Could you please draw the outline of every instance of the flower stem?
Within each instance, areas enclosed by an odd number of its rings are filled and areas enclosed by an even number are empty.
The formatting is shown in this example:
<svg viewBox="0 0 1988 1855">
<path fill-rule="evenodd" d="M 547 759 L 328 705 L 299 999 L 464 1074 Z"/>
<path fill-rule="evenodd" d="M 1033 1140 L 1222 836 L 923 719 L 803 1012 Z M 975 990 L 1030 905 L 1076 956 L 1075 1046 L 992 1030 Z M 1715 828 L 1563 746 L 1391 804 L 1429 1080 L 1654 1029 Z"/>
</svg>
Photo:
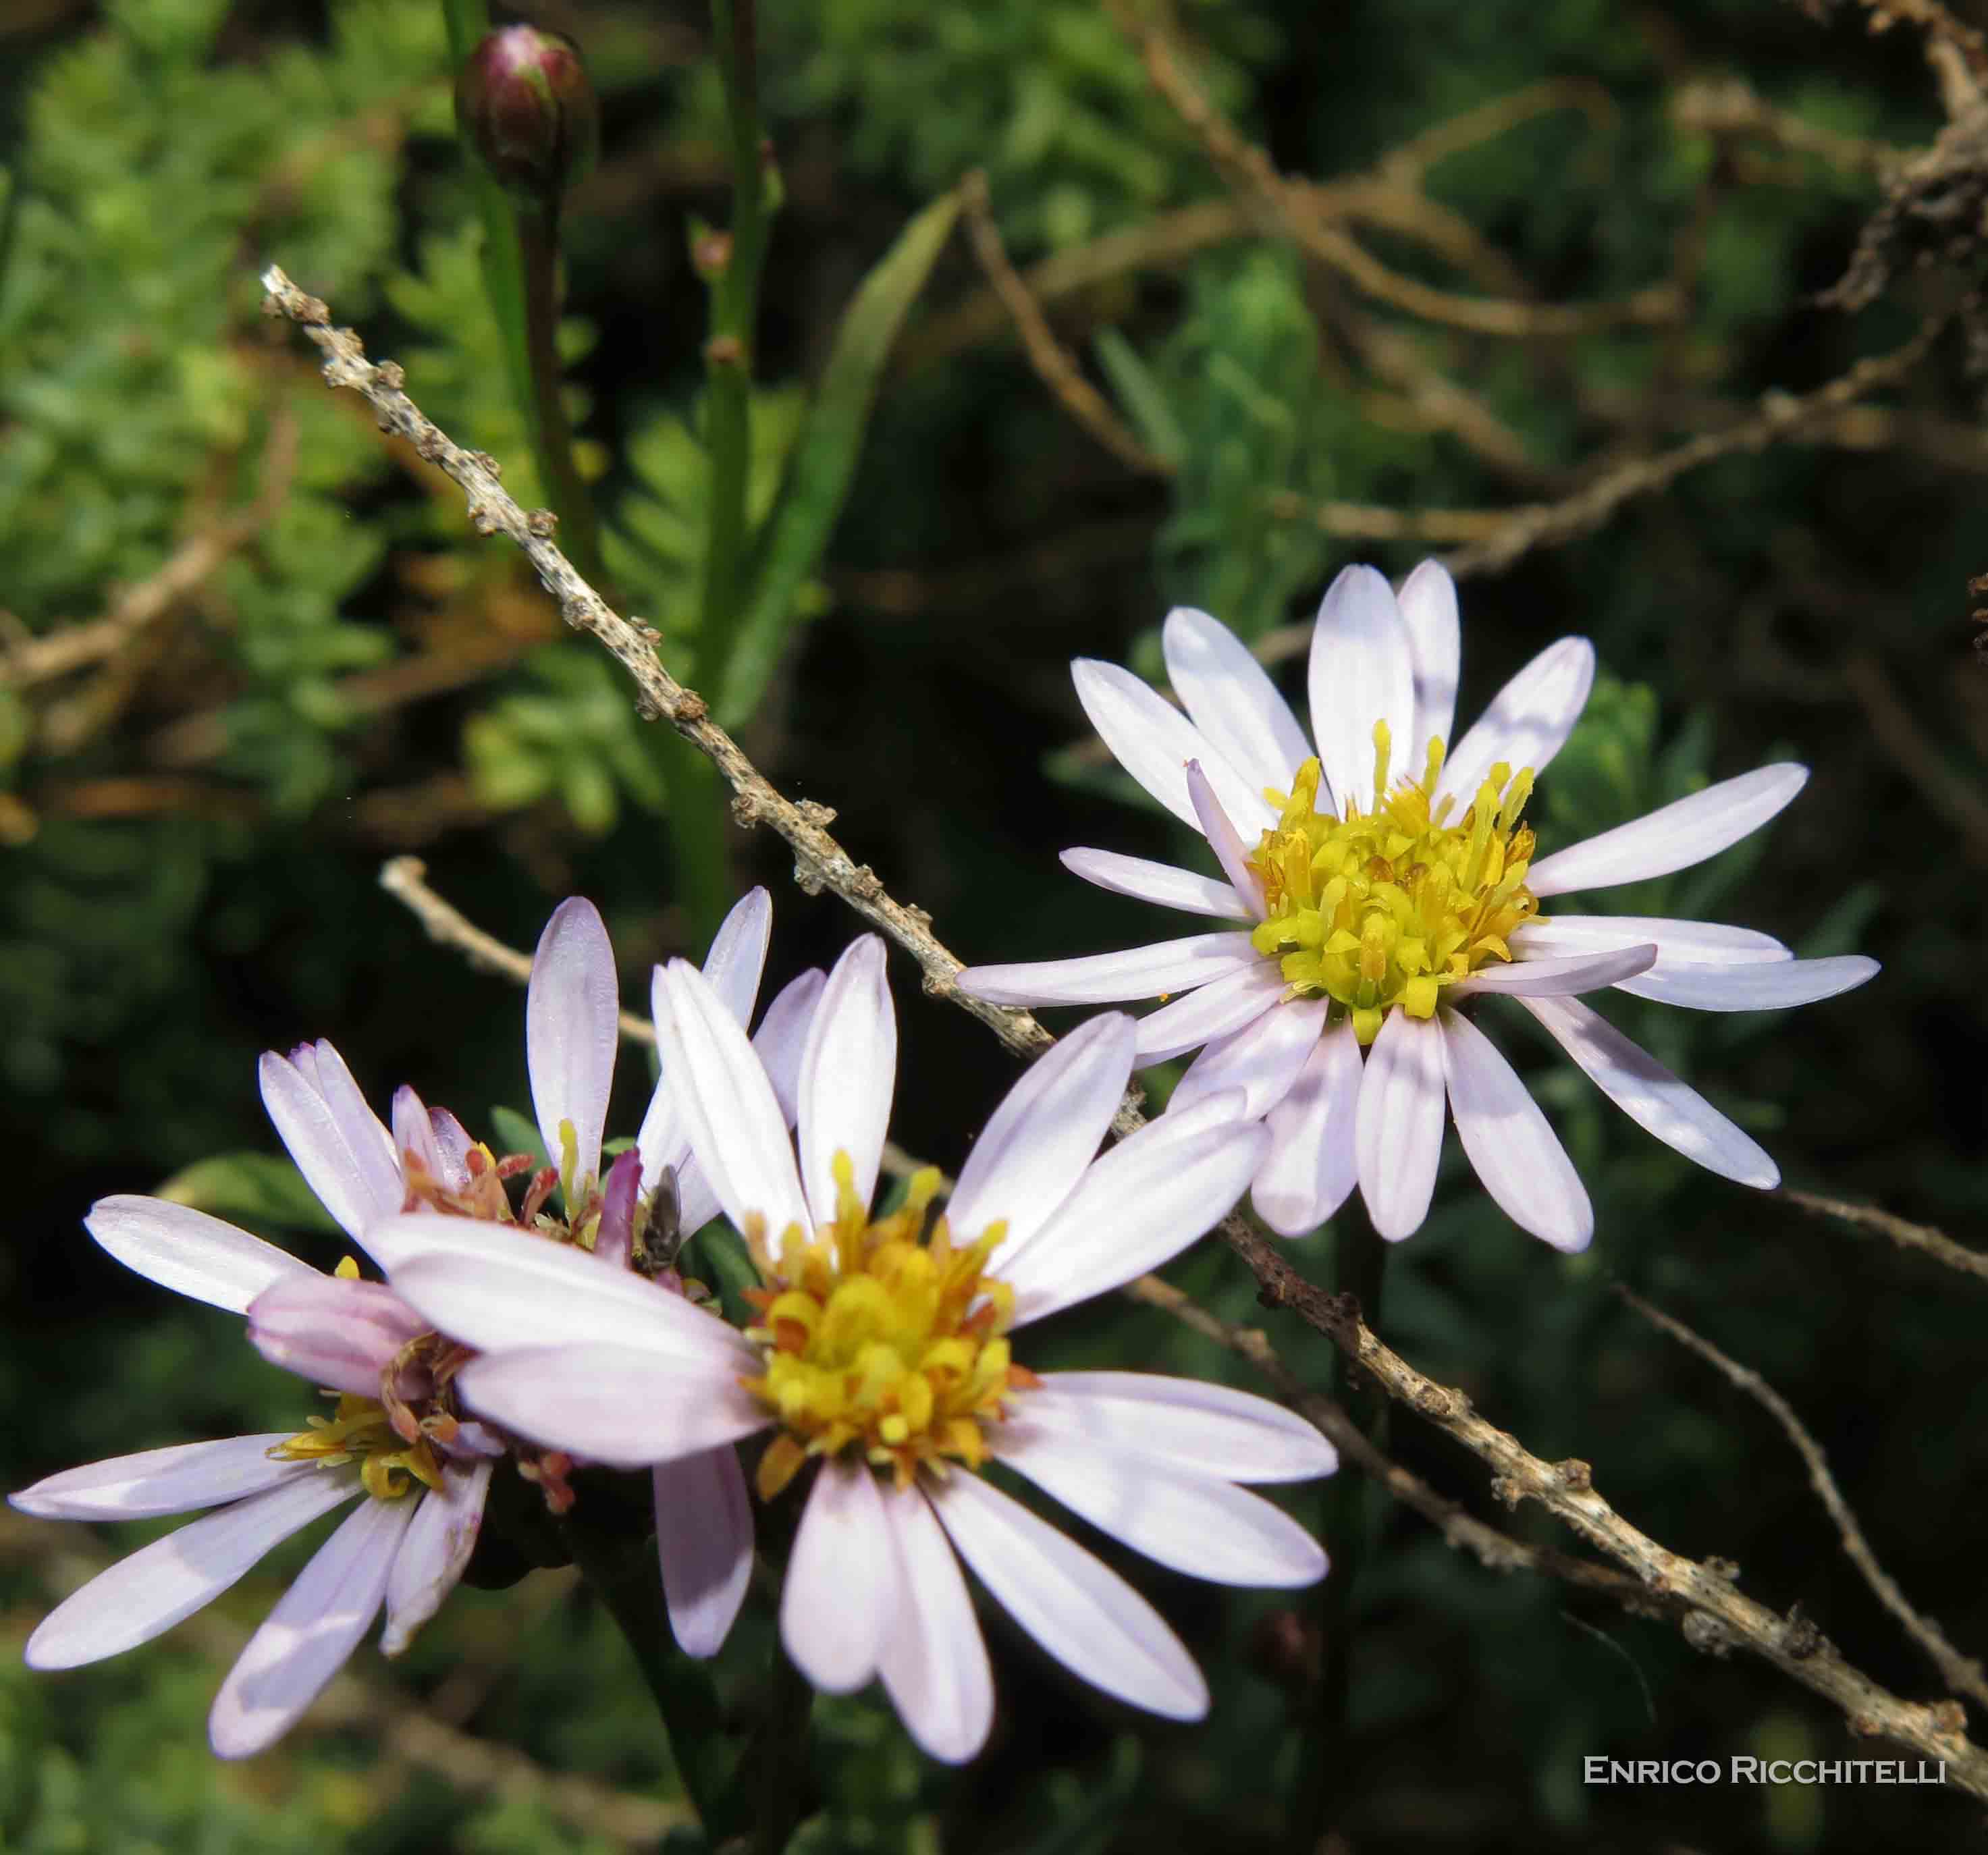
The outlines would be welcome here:
<svg viewBox="0 0 1988 1855">
<path fill-rule="evenodd" d="M 524 286 L 526 351 L 533 398 L 530 416 L 536 461 L 545 490 L 560 519 L 562 549 L 587 579 L 597 583 L 603 579 L 595 516 L 589 495 L 574 461 L 571 432 L 561 395 L 563 370 L 557 350 L 558 303 L 558 205 L 548 201 L 518 208 L 516 220 Z"/>
</svg>

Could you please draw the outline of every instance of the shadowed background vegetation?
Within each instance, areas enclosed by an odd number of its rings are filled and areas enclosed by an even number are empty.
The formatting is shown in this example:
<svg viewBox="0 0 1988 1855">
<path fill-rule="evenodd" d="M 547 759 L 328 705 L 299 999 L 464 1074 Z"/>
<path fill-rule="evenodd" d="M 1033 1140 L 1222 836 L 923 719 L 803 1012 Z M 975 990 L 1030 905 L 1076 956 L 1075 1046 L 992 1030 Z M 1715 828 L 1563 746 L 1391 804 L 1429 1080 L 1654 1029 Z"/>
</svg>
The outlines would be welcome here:
<svg viewBox="0 0 1988 1855">
<path fill-rule="evenodd" d="M 842 839 L 963 958 L 1008 960 L 1159 938 L 1151 911 L 1087 887 L 1056 862 L 1075 843 L 1184 857 L 1181 835 L 1087 741 L 1067 666 L 1074 654 L 1127 661 L 1158 680 L 1158 625 L 1175 603 L 1202 606 L 1276 656 L 1278 627 L 1307 620 L 1341 566 L 1368 559 L 1398 576 L 1430 551 L 1462 578 L 1461 715 L 1565 633 L 1594 639 L 1604 668 L 1588 719 L 1543 782 L 1532 814 L 1548 850 L 1778 757 L 1814 778 L 1768 831 L 1696 870 L 1596 904 L 1767 930 L 1804 955 L 1868 951 L 1882 978 L 1848 997 L 1788 1015 L 1701 1015 L 1611 998 L 1608 1014 L 1762 1139 L 1789 1184 L 1988 1240 L 1980 1086 L 1988 672 L 1969 648 L 1968 580 L 1986 571 L 1988 134 L 1969 14 L 1872 35 L 1870 12 L 1816 0 L 816 0 L 757 22 L 761 124 L 779 164 L 753 359 L 746 567 L 764 688 L 745 672 L 737 732 L 782 790 L 833 805 Z M 486 290 L 479 199 L 455 143 L 441 7 L 411 0 L 35 0 L 0 18 L 0 1087 L 19 1191 L 0 1252 L 0 1478 L 298 1419 L 295 1384 L 245 1346 L 229 1317 L 174 1303 L 88 1242 L 92 1199 L 175 1180 L 181 1194 L 330 1264 L 335 1235 L 307 1222 L 255 1088 L 255 1057 L 329 1036 L 377 1104 L 402 1080 L 482 1128 L 525 1100 L 522 995 L 428 942 L 376 883 L 387 857 L 410 852 L 476 922 L 529 948 L 560 897 L 600 905 L 638 1009 L 651 961 L 701 951 L 710 927 L 673 849 L 688 807 L 707 803 L 599 648 L 560 626 L 507 544 L 478 539 L 457 497 L 350 396 L 327 394 L 304 343 L 258 314 L 262 265 L 275 262 L 406 370 L 410 392 L 445 429 L 545 501 Z M 1393 1256 L 1381 1332 L 1539 1455 L 1593 1464 L 1615 1505 L 1679 1552 L 1736 1563 L 1743 1589 L 1780 1610 L 1797 1603 L 1855 1663 L 1912 1698 L 1939 1698 L 1931 1664 L 1877 1607 L 1786 1441 L 1756 1406 L 1610 1292 L 1625 1282 L 1759 1370 L 1828 1450 L 1877 1554 L 1964 1650 L 1988 1644 L 1988 1392 L 1980 1371 L 1988 1283 L 1696 1170 L 1628 1123 L 1513 1012 L 1484 1015 L 1546 1101 L 1597 1211 L 1591 1250 L 1565 1259 L 1516 1231 L 1469 1180 L 1454 1142 L 1425 1229 Z M 625 1647 L 566 1573 L 455 1598 L 403 1661 L 369 1648 L 281 1748 L 242 1769 L 211 1759 L 202 1722 L 234 1645 L 299 1555 L 279 1554 L 198 1620 L 88 1671 L 35 1676 L 19 1643 L 54 1598 L 128 1539 L 6 1518 L 0 1529 L 0 1846 L 165 1853 L 702 1847 Z M 1398 1509 L 1359 1586 L 1340 1833 L 1358 1849 L 1959 1847 L 1966 1800 L 1930 1789 L 1594 1789 L 1582 1759 L 1896 1756 L 1746 1657 L 1537 1576 L 1488 1571 Z M 820 1702 L 798 1848 L 904 1851 L 1288 1848 L 1309 1715 L 1310 1598 L 1221 1592 L 1099 1549 L 1155 1598 L 1208 1667 L 1215 1705 L 1205 1724 L 1148 1720 L 1070 1680 L 984 1607 L 1000 1691 L 991 1749 L 962 1772 L 923 1761 L 875 1696 Z M 722 656 L 702 599 L 712 475 L 695 246 L 731 216 L 732 167 L 711 25 L 700 7 L 549 0 L 536 15 L 587 52 L 604 108 L 602 160 L 566 207 L 566 357 L 607 573 L 675 666 Z M 903 1043 L 898 1137 L 955 1167 L 1012 1067 L 980 1027 L 920 996 L 894 958 Z M 1242 1365 L 1160 1314 L 1111 1302 L 1059 1323 L 1035 1364 L 1139 1364 L 1249 1382 Z M 838 329 L 907 225 L 977 170 L 986 192 L 894 290 L 873 407 L 837 372 Z M 771 982 L 827 961 L 854 918 L 832 896 L 809 897 L 770 833 L 724 842 L 730 894 L 763 881 L 775 898 Z M 1560 1547 L 1570 1539 L 1537 1511 L 1509 1514 L 1476 1463 L 1397 1412 L 1397 1457 L 1499 1526 Z M 1232 1319 L 1261 1321 L 1314 1385 L 1330 1350 L 1295 1321 L 1260 1313 L 1242 1269 L 1212 1245 L 1168 1272 Z M 762 1594 L 718 1668 L 749 1711 L 763 1680 L 771 1612 Z M 611 1133 L 632 1133 L 647 1087 L 626 1051 Z M 1034 361 L 1018 336 L 998 244 L 1026 277 Z M 1861 359 L 1916 353 L 1812 404 Z M 1330 1228 L 1292 1247 L 1329 1280 Z"/>
</svg>

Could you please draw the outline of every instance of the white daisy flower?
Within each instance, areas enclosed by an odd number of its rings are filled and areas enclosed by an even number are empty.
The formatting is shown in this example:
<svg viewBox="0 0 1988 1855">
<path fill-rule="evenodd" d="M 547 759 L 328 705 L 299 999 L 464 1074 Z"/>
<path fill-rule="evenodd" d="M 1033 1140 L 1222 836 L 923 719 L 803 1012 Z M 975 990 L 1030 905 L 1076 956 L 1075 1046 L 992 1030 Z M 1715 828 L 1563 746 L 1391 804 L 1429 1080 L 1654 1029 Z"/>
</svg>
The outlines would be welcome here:
<svg viewBox="0 0 1988 1855">
<path fill-rule="evenodd" d="M 880 941 L 855 943 L 828 979 L 798 1067 L 798 1161 L 776 1089 L 715 988 L 679 961 L 661 986 L 658 1027 L 698 1157 L 728 1219 L 748 1237 L 766 1283 L 748 1333 L 630 1278 L 521 1237 L 472 1249 L 441 1218 L 406 1215 L 376 1231 L 397 1291 L 483 1350 L 462 1375 L 466 1397 L 519 1434 L 611 1464 L 682 1463 L 771 1430 L 757 1474 L 763 1499 L 819 1458 L 783 1586 L 780 1629 L 789 1654 L 818 1688 L 845 1693 L 879 1677 L 915 1741 L 934 1757 L 961 1762 L 982 1745 L 992 1716 L 992 1674 L 958 1560 L 1060 1661 L 1110 1694 L 1168 1716 L 1199 1718 L 1208 1691 L 1192 1658 L 1158 1613 L 1113 1571 L 975 1472 L 998 1459 L 1124 1542 L 1173 1568 L 1226 1583 L 1285 1586 L 1313 1583 L 1326 1569 L 1318 1545 L 1283 1512 L 1239 1485 L 1310 1478 L 1335 1466 L 1330 1445 L 1282 1407 L 1226 1388 L 1134 1372 L 1031 1373 L 1011 1360 L 1008 1333 L 1164 1263 L 1226 1212 L 1259 1164 L 1270 1137 L 1224 1093 L 1097 1154 L 1134 1063 L 1134 1025 L 1114 1013 L 1067 1038 L 1019 1080 L 982 1134 L 944 1215 L 925 1233 L 938 1175 L 921 1174 L 891 1215 L 870 1215 L 895 1078 L 896 1032 Z M 740 1566 L 752 1551 L 749 1526 L 717 1503 L 704 1516 L 711 1562 Z"/>
<path fill-rule="evenodd" d="M 1175 610 L 1162 633 L 1168 671 L 1185 715 L 1120 666 L 1078 659 L 1073 677 L 1089 719 L 1119 762 L 1159 802 L 1207 839 L 1222 879 L 1094 848 L 1064 851 L 1065 866 L 1097 885 L 1175 909 L 1251 924 L 1088 958 L 967 968 L 958 983 L 980 998 L 1018 1006 L 1171 998 L 1138 1025 L 1141 1064 L 1200 1051 L 1172 1096 L 1172 1112 L 1239 1087 L 1274 1137 L 1251 1189 L 1254 1208 L 1280 1234 L 1300 1235 L 1334 1214 L 1357 1184 L 1381 1236 L 1405 1238 L 1422 1223 L 1434 1189 L 1447 1100 L 1466 1154 L 1490 1194 L 1520 1226 L 1567 1251 L 1585 1247 L 1594 1221 L 1587 1195 L 1559 1141 L 1514 1072 L 1461 1007 L 1479 994 L 1508 995 L 1539 1019 L 1608 1096 L 1657 1137 L 1714 1172 L 1756 1188 L 1778 1183 L 1778 1168 L 1752 1138 L 1577 999 L 1605 985 L 1701 1010 L 1784 1008 L 1834 995 L 1872 977 L 1877 962 L 1859 956 L 1800 961 L 1769 935 L 1716 923 L 1539 913 L 1547 898 L 1658 877 L 1698 863 L 1767 823 L 1801 789 L 1807 769 L 1777 764 L 1723 782 L 1540 860 L 1522 814 L 1534 781 L 1565 742 L 1587 700 L 1594 655 L 1586 639 L 1561 639 L 1517 674 L 1450 750 L 1460 633 L 1454 582 L 1438 563 L 1425 561 L 1395 593 L 1371 567 L 1345 569 L 1321 602 L 1309 659 L 1312 741 L 1244 644 L 1203 612 Z"/>
</svg>

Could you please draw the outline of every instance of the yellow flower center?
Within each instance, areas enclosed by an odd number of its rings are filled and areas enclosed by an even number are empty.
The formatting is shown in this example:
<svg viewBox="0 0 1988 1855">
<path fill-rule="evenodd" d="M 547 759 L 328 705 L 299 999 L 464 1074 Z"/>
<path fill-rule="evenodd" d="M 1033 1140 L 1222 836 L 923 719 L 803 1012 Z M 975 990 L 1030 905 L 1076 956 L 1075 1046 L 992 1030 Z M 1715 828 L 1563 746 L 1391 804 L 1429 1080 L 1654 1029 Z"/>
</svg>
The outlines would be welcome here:
<svg viewBox="0 0 1988 1855">
<path fill-rule="evenodd" d="M 745 1233 L 766 1286 L 749 1294 L 761 1318 L 746 1333 L 766 1355 L 762 1374 L 741 1381 L 784 1426 L 762 1457 L 756 1478 L 761 1498 L 771 1499 L 811 1455 L 829 1456 L 852 1447 L 908 1486 L 922 1465 L 942 1474 L 946 1458 L 977 1467 L 987 1456 L 984 1425 L 1000 1417 L 1005 1394 L 1038 1382 L 1012 1361 L 1004 1332 L 1013 1309 L 1012 1289 L 983 1273 L 989 1255 L 1006 1234 L 1000 1221 L 958 1248 L 943 1214 L 920 1241 L 940 1175 L 929 1167 L 914 1175 L 901 1208 L 873 1221 L 854 1190 L 853 1168 L 845 1153 L 833 1161 L 840 1194 L 836 1219 L 809 1238 L 796 1224 L 783 1232 L 776 1256 L 758 1220 Z"/>
<path fill-rule="evenodd" d="M 1434 1014 L 1442 989 L 1493 959 L 1510 960 L 1506 938 L 1538 905 L 1524 882 L 1535 835 L 1518 822 L 1533 786 L 1533 771 L 1496 764 L 1459 819 L 1449 823 L 1450 798 L 1430 806 L 1445 755 L 1441 738 L 1430 739 L 1422 779 L 1402 780 L 1389 790 L 1390 730 L 1383 721 L 1374 726 L 1376 802 L 1370 813 L 1349 802 L 1344 817 L 1316 809 L 1322 769 L 1315 757 L 1298 769 L 1290 794 L 1266 794 L 1282 811 L 1277 826 L 1265 831 L 1249 866 L 1263 884 L 1269 914 L 1252 934 L 1256 951 L 1278 961 L 1293 996 L 1325 996 L 1348 1010 L 1360 1044 L 1371 1044 L 1387 1011 L 1397 1006 L 1421 1019 Z"/>
<path fill-rule="evenodd" d="M 409 1492 L 417 1482 L 438 1490 L 443 1485 L 441 1467 L 425 1437 L 410 1444 L 395 1432 L 386 1409 L 377 1401 L 350 1394 L 340 1396 L 335 1417 L 311 1417 L 307 1430 L 272 1448 L 268 1453 L 275 1459 L 315 1461 L 326 1468 L 359 1461 L 362 1481 L 368 1493 L 379 1499 L 398 1499 Z"/>
</svg>

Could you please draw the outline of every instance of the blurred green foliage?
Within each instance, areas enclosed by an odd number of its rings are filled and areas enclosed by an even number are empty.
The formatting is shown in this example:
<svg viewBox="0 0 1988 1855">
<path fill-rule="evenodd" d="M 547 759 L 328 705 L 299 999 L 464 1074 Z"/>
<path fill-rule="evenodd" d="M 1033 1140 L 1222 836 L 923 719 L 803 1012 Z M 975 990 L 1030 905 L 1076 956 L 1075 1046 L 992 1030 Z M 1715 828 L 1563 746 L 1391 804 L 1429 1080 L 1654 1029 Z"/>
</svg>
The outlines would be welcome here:
<svg viewBox="0 0 1988 1855">
<path fill-rule="evenodd" d="M 767 260 L 750 403 L 749 583 L 780 589 L 744 739 L 783 791 L 833 804 L 838 833 L 969 959 L 1022 959 L 1151 939 L 1151 911 L 1079 884 L 1058 849 L 1191 855 L 1182 834 L 1084 745 L 1066 664 L 1079 654 L 1158 675 L 1158 624 L 1173 603 L 1212 610 L 1252 640 L 1307 618 L 1341 566 L 1369 556 L 1400 573 L 1421 550 L 1351 544 L 1313 512 L 1329 502 L 1409 511 L 1554 502 L 1623 460 L 1750 417 L 1762 394 L 1801 392 L 1895 345 L 1979 279 L 1978 248 L 1898 278 L 1856 318 L 1818 307 L 1882 194 L 1868 150 L 1922 147 L 1941 120 L 1912 32 L 1787 6 L 1180 4 L 1170 10 L 1196 82 L 1280 166 L 1322 181 L 1401 172 L 1391 150 L 1544 83 L 1543 100 L 1416 167 L 1425 211 L 1347 228 L 1400 275 L 1459 294 L 1604 302 L 1668 279 L 1684 318 L 1506 341 L 1378 306 L 1239 213 L 1232 236 L 1165 248 L 1154 230 L 1222 188 L 1193 136 L 1150 83 L 1137 49 L 1091 0 L 830 0 L 760 12 L 759 88 L 785 199 Z M 667 830 L 677 776 L 624 675 L 566 632 L 505 543 L 478 540 L 458 498 L 329 393 L 296 331 L 265 322 L 255 277 L 278 262 L 407 371 L 410 390 L 456 440 L 490 451 L 527 504 L 543 501 L 484 275 L 484 220 L 453 142 L 442 8 L 411 0 L 114 0 L 0 20 L 0 1069 L 26 1189 L 0 1251 L 7 1474 L 296 1421 L 296 1387 L 240 1345 L 226 1317 L 174 1306 L 99 1255 L 78 1221 L 119 1189 L 174 1192 L 330 1263 L 340 1246 L 276 1157 L 252 1084 L 263 1049 L 327 1034 L 382 1108 L 397 1082 L 522 1150 L 520 1002 L 431 945 L 374 884 L 385 856 L 417 850 L 438 887 L 513 945 L 567 892 L 607 913 L 638 1007 L 653 961 L 698 953 L 674 887 Z M 1682 476 L 1572 541 L 1466 583 L 1462 716 L 1554 637 L 1592 637 L 1605 671 L 1532 815 L 1549 849 L 1771 758 L 1815 767 L 1772 831 L 1706 864 L 1592 904 L 1737 921 L 1886 963 L 1866 990 L 1785 1017 L 1667 1011 L 1628 998 L 1609 1012 L 1750 1128 L 1794 1184 L 1878 1202 L 1980 1245 L 1988 1223 L 1981 1091 L 1982 674 L 1966 647 L 1968 576 L 1984 571 L 1980 387 L 1951 338 L 1861 424 L 1823 427 Z M 1550 1255 L 1491 1208 L 1452 1147 L 1434 1215 L 1391 1259 L 1386 1337 L 1435 1378 L 1459 1386 L 1541 1456 L 1579 1455 L 1615 1505 L 1658 1539 L 1743 1566 L 1743 1589 L 1783 1610 L 1797 1601 L 1852 1659 L 1900 1692 L 1932 1698 L 1927 1671 L 1838 1553 L 1783 1439 L 1608 1292 L 1621 1279 L 1760 1369 L 1815 1427 L 1881 1556 L 1963 1647 L 1988 1637 L 1975 1576 L 1988 1390 L 1966 1289 L 1875 1242 L 1696 1171 L 1617 1113 L 1582 1076 L 1486 1012 L 1557 1124 L 1598 1213 L 1593 1249 Z M 225 1650 L 267 1608 L 294 1559 L 252 1573 L 198 1625 L 92 1671 L 31 1675 L 0 1657 L 0 1847 L 33 1851 L 607 1850 L 641 1840 L 580 1776 L 647 1806 L 650 1841 L 684 1814 L 640 1677 L 607 1618 L 541 1571 L 505 1591 L 461 1592 L 401 1664 L 355 1658 L 357 1704 L 245 1770 L 208 1756 L 201 1725 Z M 1397 1511 L 1358 1593 L 1348 1833 L 1357 1847 L 1470 1850 L 1949 1846 L 1959 1800 L 1930 1791 L 1601 1791 L 1580 1783 L 1588 1754 L 1869 1755 L 1805 1692 L 1540 1579 L 1503 1576 Z M 1286 1807 L 1307 1756 L 1275 1650 L 1296 1607 L 1280 1597 L 1215 1592 L 1100 1547 L 1179 1627 L 1209 1671 L 1215 1708 L 1195 1728 L 1152 1722 L 1084 1690 L 986 1613 L 1002 1711 L 986 1758 L 963 1772 L 921 1760 L 874 1695 L 817 1704 L 806 1760 L 814 1813 L 794 1846 L 825 1852 L 1283 1847 Z M 693 227 L 726 221 L 723 123 L 703 12 L 573 0 L 605 106 L 601 168 L 567 214 L 567 401 L 603 518 L 610 589 L 679 667 L 721 650 L 699 618 L 712 465 Z M 1136 476 L 1066 417 L 1006 332 L 962 240 L 897 272 L 886 318 L 850 308 L 969 170 L 982 168 L 1015 262 L 1117 252 L 1049 313 L 1164 474 Z M 922 999 L 899 968 L 900 1138 L 951 1167 L 1010 1078 L 979 1029 Z M 1129 1306 L 1088 1308 L 1054 1324 L 1031 1363 L 1139 1365 L 1249 1382 L 1239 1361 Z M 854 926 L 768 842 L 728 838 L 733 883 L 776 895 L 771 980 L 833 957 Z M 80 1573 L 79 1556 L 130 1544 L 11 1519 L 0 1536 L 9 1644 Z M 1324 1384 L 1329 1351 L 1206 1248 L 1171 1272 L 1209 1308 L 1270 1330 L 1294 1370 Z M 83 636 L 190 546 L 236 525 L 232 543 L 145 619 L 57 673 L 16 676 L 24 654 Z M 1518 1535 L 1566 1546 L 1541 1515 L 1497 1506 L 1473 1465 L 1400 1415 L 1390 1442 L 1416 1471 Z M 486 1782 L 460 1751 L 438 1769 L 367 1707 L 418 1706 L 531 1762 Z M 773 1653 L 760 1599 L 715 1671 L 741 1717 L 761 1705 Z M 1716 129 L 1694 86 L 1738 80 L 1752 126 Z M 632 1130 L 647 1072 L 625 1062 L 611 1132 Z M 1324 1279 L 1331 1230 L 1291 1246 Z M 836 388 L 835 356 L 863 349 L 864 377 Z"/>
</svg>

